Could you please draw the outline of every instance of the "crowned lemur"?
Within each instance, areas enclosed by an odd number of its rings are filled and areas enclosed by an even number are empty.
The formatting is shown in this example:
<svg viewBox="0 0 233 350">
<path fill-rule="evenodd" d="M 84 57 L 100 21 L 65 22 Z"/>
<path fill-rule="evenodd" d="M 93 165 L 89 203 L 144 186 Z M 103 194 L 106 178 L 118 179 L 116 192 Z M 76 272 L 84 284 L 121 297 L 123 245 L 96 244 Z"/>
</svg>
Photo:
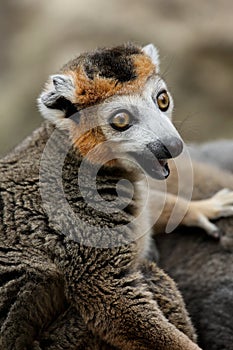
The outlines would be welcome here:
<svg viewBox="0 0 233 350">
<path fill-rule="evenodd" d="M 0 246 L 0 348 L 5 350 L 38 349 L 143 349 L 191 350 L 200 349 L 196 343 L 196 335 L 176 285 L 155 263 L 149 261 L 153 219 L 160 202 L 160 195 L 154 190 L 146 173 L 153 179 L 166 179 L 169 174 L 168 159 L 178 156 L 182 152 L 183 143 L 171 120 L 173 101 L 165 83 L 159 75 L 159 60 L 156 48 L 152 44 L 142 48 L 129 44 L 121 46 L 101 49 L 81 55 L 66 64 L 59 73 L 51 76 L 39 98 L 39 108 L 46 122 L 0 162 L 0 233 L 1 237 Z M 184 213 L 181 225 L 197 225 L 213 235 L 217 235 L 217 228 L 209 219 L 232 214 L 232 192 L 221 191 L 209 199 L 190 203 L 173 195 L 167 195 L 162 213 L 157 222 L 157 230 L 163 230 L 175 203 Z"/>
</svg>

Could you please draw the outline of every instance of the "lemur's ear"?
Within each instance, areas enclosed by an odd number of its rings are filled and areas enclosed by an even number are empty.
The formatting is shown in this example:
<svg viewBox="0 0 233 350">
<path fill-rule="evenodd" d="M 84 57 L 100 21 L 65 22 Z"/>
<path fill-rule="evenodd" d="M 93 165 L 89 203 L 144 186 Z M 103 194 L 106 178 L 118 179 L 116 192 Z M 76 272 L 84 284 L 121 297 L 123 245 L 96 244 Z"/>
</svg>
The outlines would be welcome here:
<svg viewBox="0 0 233 350">
<path fill-rule="evenodd" d="M 71 76 L 63 74 L 51 75 L 47 84 L 46 89 L 43 91 L 38 99 L 38 104 L 40 111 L 45 119 L 48 119 L 53 122 L 56 122 L 64 118 L 67 118 L 77 112 L 77 108 L 75 106 L 72 102 L 74 98 L 75 89 L 73 80 Z"/>
<path fill-rule="evenodd" d="M 144 45 L 143 49 L 142 49 L 145 54 L 150 57 L 152 61 L 156 67 L 156 72 L 159 73 L 160 64 L 159 55 L 158 49 L 152 44 L 149 44 L 145 46 Z"/>
</svg>

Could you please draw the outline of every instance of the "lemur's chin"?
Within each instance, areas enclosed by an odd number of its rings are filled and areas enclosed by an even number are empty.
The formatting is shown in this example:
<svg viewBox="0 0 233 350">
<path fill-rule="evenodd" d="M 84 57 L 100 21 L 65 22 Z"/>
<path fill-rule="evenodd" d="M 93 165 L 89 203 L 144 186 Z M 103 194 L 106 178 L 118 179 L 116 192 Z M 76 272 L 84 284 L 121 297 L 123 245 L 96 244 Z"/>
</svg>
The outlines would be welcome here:
<svg viewBox="0 0 233 350">
<path fill-rule="evenodd" d="M 157 159 L 155 156 L 146 154 L 145 153 L 139 154 L 135 152 L 131 152 L 130 154 L 145 171 L 148 175 L 155 179 L 162 180 L 166 179 L 169 175 L 170 174 L 170 170 L 166 159 Z"/>
<path fill-rule="evenodd" d="M 166 179 L 169 175 L 170 174 L 170 170 L 168 164 L 166 160 L 160 160 L 156 159 L 154 163 L 150 163 L 150 164 L 144 166 L 144 170 L 148 173 L 148 175 L 155 179 L 162 180 Z"/>
</svg>

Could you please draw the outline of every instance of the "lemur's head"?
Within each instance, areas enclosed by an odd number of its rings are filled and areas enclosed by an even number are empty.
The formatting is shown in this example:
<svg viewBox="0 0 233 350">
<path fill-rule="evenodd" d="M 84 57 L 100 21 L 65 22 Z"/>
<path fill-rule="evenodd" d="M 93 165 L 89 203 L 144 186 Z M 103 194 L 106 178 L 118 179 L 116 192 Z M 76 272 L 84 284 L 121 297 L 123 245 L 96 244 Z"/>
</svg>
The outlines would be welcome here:
<svg viewBox="0 0 233 350">
<path fill-rule="evenodd" d="M 129 44 L 123 46 L 101 49 L 81 55 L 66 64 L 58 74 L 50 76 L 48 83 L 38 100 L 40 110 L 43 116 L 60 128 L 69 130 L 72 142 L 82 156 L 87 157 L 91 162 L 100 163 L 105 163 L 109 166 L 114 165 L 119 157 L 122 164 L 126 164 L 122 158 L 135 159 L 152 177 L 163 179 L 169 175 L 169 170 L 166 159 L 178 156 L 182 152 L 183 143 L 178 133 L 171 122 L 171 115 L 173 107 L 172 97 L 168 91 L 165 83 L 159 75 L 159 56 L 156 48 L 151 44 L 142 48 Z"/>
</svg>

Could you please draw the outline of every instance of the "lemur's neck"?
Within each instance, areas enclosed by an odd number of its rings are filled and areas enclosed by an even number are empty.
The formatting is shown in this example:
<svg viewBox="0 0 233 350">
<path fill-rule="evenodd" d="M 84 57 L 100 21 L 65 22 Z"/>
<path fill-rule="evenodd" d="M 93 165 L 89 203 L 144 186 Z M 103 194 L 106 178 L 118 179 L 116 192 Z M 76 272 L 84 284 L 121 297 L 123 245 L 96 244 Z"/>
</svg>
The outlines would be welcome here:
<svg viewBox="0 0 233 350">
<path fill-rule="evenodd" d="M 41 174 L 45 188 L 45 196 L 44 200 L 51 213 L 51 206 L 53 206 L 51 222 L 56 230 L 59 230 L 73 240 L 77 240 L 80 244 L 103 247 L 111 247 L 115 245 L 119 245 L 126 244 L 132 241 L 132 222 L 137 210 L 136 203 L 136 188 L 133 177 L 128 171 L 119 165 L 113 168 L 92 163 L 83 159 L 79 152 L 71 146 L 68 135 L 66 132 L 56 130 L 52 135 L 47 144 L 47 156 L 46 149 L 43 157 Z"/>
</svg>

